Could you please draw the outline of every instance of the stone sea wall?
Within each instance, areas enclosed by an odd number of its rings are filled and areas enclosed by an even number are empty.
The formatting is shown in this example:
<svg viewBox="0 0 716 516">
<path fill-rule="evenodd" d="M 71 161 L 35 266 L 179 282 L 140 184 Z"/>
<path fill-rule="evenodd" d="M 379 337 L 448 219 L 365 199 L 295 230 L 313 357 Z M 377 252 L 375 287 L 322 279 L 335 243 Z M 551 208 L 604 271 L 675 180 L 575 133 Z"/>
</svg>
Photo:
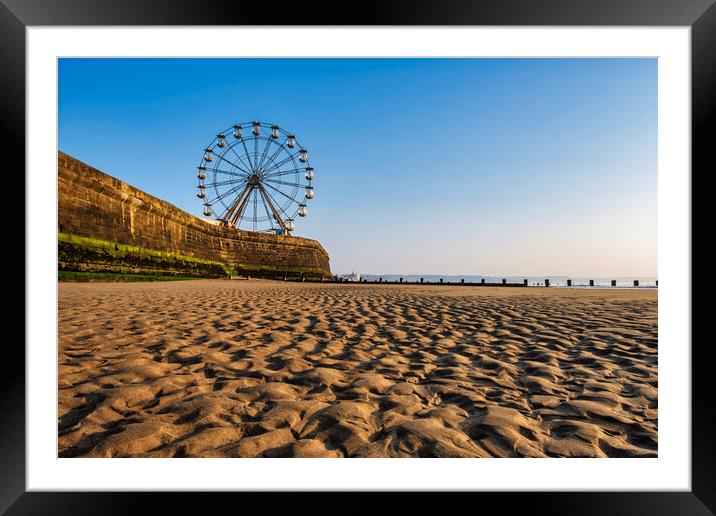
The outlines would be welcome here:
<svg viewBox="0 0 716 516">
<path fill-rule="evenodd" d="M 100 171 L 60 151 L 58 155 L 58 266 L 60 271 L 107 272 L 199 277 L 218 277 L 232 274 L 247 275 L 254 277 L 291 278 L 303 277 L 310 279 L 330 277 L 329 256 L 318 241 L 299 237 L 249 232 L 214 225 Z"/>
</svg>

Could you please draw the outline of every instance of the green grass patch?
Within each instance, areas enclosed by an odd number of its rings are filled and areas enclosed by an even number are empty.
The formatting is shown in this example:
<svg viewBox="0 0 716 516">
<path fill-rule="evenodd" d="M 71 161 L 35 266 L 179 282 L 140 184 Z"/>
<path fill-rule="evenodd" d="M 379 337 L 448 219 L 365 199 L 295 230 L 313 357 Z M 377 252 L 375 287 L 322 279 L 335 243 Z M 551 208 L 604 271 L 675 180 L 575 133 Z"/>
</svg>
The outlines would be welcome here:
<svg viewBox="0 0 716 516">
<path fill-rule="evenodd" d="M 177 276 L 141 274 L 130 274 L 97 272 L 65 271 L 58 271 L 58 280 L 65 282 L 139 282 L 162 281 L 172 281 L 195 280 L 199 278 L 184 276 Z"/>
<path fill-rule="evenodd" d="M 254 278 L 281 279 L 285 278 L 290 281 L 330 279 L 329 275 L 321 269 L 314 268 L 288 267 L 240 263 L 235 268 L 219 261 L 193 257 L 173 252 L 166 252 L 89 237 L 60 232 L 58 236 L 58 267 L 66 276 L 60 280 L 67 281 L 162 281 L 180 278 L 214 278 L 234 276 L 248 276 Z M 106 275 L 105 279 L 96 279 L 100 275 Z"/>
<path fill-rule="evenodd" d="M 189 263 L 218 266 L 222 268 L 227 275 L 235 274 L 235 271 L 222 262 L 183 255 L 178 253 L 167 252 L 113 242 L 101 239 L 80 236 L 68 233 L 58 232 L 58 241 L 77 245 L 85 247 L 90 247 L 100 249 L 114 255 L 126 254 L 151 257 L 167 260 L 176 260 Z"/>
</svg>

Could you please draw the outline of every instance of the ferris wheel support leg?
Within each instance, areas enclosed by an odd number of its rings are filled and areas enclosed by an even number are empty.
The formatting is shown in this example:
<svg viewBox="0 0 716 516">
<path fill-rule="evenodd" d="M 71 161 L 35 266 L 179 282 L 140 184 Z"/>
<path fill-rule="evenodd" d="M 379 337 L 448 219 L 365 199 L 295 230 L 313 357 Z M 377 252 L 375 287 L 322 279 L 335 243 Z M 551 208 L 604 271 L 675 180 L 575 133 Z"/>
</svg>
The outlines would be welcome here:
<svg viewBox="0 0 716 516">
<path fill-rule="evenodd" d="M 261 185 L 259 183 L 258 187 L 263 197 L 267 203 L 271 210 L 273 214 L 276 221 L 285 232 L 287 230 L 285 222 L 281 218 L 279 213 L 272 202 L 270 197 Z"/>
<path fill-rule="evenodd" d="M 236 228 L 238 222 L 240 221 L 247 206 L 251 195 L 250 195 L 254 188 L 253 186 L 248 186 L 244 197 L 236 213 L 233 218 L 232 222 Z"/>
<path fill-rule="evenodd" d="M 227 223 L 229 222 L 233 223 L 232 219 L 233 213 L 236 209 L 242 198 L 246 193 L 248 186 L 247 184 L 240 193 L 226 212 L 223 218 Z"/>
</svg>

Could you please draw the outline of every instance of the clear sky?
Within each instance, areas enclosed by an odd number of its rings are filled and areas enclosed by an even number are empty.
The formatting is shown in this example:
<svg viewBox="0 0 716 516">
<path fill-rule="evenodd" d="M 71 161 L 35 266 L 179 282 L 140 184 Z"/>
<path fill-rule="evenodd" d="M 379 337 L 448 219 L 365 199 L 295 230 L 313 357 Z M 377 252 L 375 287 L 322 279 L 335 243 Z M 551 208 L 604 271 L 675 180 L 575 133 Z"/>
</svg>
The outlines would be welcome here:
<svg viewBox="0 0 716 516">
<path fill-rule="evenodd" d="M 205 145 L 221 130 L 237 122 L 255 119 L 277 124 L 296 133 L 310 152 L 311 165 L 316 168 L 315 193 L 308 218 L 297 220 L 295 235 L 318 239 L 330 254 L 333 272 L 502 275 L 657 276 L 657 59 L 61 59 L 59 66 L 59 149 L 97 168 L 200 217 L 202 204 L 196 197 L 196 171 Z"/>
</svg>

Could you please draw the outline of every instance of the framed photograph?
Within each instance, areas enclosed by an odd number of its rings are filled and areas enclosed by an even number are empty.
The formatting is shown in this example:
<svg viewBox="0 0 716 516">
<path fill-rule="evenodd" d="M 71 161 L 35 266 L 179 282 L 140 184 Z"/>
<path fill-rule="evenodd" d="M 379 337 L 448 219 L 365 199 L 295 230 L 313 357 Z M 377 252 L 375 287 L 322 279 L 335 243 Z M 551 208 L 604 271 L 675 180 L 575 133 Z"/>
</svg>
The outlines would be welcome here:
<svg viewBox="0 0 716 516">
<path fill-rule="evenodd" d="M 167 503 L 206 503 L 218 490 L 265 501 L 265 491 L 344 491 L 353 512 L 370 511 L 377 491 L 471 492 L 544 514 L 710 514 L 716 509 L 710 345 L 692 337 L 692 170 L 713 170 L 708 129 L 713 123 L 716 80 L 716 8 L 711 0 L 669 2 L 422 2 L 357 6 L 350 21 L 316 5 L 302 7 L 300 20 L 290 16 L 297 6 L 229 4 L 222 2 L 152 3 L 1 1 L 3 110 L 11 178 L 23 175 L 25 229 L 26 349 L 8 347 L 3 393 L 1 510 L 9 515 L 146 512 L 147 500 L 192 490 L 199 499 L 173 498 Z M 417 496 L 401 510 L 423 504 Z M 287 510 L 296 502 L 277 496 Z"/>
</svg>

